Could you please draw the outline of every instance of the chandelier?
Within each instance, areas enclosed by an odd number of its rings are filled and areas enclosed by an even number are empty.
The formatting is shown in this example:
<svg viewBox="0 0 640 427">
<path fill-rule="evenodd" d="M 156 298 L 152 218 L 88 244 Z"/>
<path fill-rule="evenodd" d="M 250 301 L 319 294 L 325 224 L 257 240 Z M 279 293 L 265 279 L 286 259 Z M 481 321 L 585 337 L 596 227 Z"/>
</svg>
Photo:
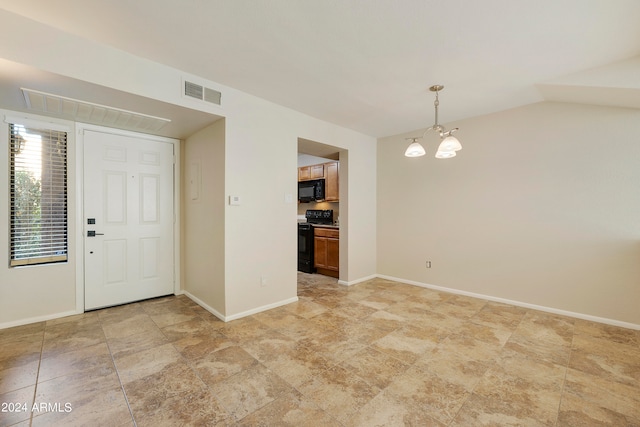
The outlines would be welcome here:
<svg viewBox="0 0 640 427">
<path fill-rule="evenodd" d="M 438 105 L 439 107 L 438 93 L 445 87 L 441 85 L 434 85 L 429 88 L 430 91 L 435 92 L 435 99 L 434 103 L 435 113 L 435 124 L 427 129 L 425 131 L 422 137 L 407 138 L 411 143 L 405 152 L 405 157 L 419 157 L 426 154 L 425 150 L 418 141 L 424 137 L 428 131 L 432 130 L 438 132 L 440 136 L 441 142 L 436 153 L 435 157 L 439 159 L 444 159 L 456 156 L 456 152 L 463 148 L 457 138 L 451 135 L 459 129 L 455 128 L 448 131 L 442 125 L 438 124 Z"/>
</svg>

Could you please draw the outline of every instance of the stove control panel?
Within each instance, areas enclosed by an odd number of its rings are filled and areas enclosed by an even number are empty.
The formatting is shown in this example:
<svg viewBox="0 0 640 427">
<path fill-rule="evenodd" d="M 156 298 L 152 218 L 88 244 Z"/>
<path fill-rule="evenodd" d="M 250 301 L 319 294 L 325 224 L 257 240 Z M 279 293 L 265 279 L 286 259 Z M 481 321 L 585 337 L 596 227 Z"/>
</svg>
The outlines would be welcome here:
<svg viewBox="0 0 640 427">
<path fill-rule="evenodd" d="M 333 225 L 333 210 L 307 210 L 305 214 L 308 223 L 322 224 Z"/>
</svg>

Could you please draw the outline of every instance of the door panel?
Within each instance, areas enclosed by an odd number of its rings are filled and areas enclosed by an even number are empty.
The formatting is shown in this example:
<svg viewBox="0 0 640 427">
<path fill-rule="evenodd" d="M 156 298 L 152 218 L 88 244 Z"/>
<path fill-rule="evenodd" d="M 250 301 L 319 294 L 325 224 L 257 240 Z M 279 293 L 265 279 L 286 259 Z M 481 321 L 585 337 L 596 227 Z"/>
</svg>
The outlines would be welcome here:
<svg viewBox="0 0 640 427">
<path fill-rule="evenodd" d="M 148 224 L 157 223 L 159 218 L 159 207 L 158 203 L 160 198 L 159 191 L 159 185 L 160 177 L 156 175 L 147 175 L 141 174 L 141 180 L 140 193 L 139 198 L 141 202 L 141 215 L 140 222 Z"/>
<path fill-rule="evenodd" d="M 127 261 L 127 244 L 126 240 L 119 239 L 121 240 L 110 239 L 103 242 L 104 263 L 105 285 L 125 284 L 127 280 L 126 274 L 127 270 L 126 259 Z"/>
<path fill-rule="evenodd" d="M 141 276 L 144 280 L 158 277 L 158 265 L 160 253 L 159 252 L 159 238 L 146 238 L 140 240 L 141 256 L 140 255 L 141 263 Z"/>
<path fill-rule="evenodd" d="M 173 211 L 173 145 L 130 136 L 116 135 L 94 131 L 84 130 L 84 145 L 85 309 L 100 308 L 173 293 Z M 96 236 L 89 236 L 89 231 L 94 231 Z"/>
<path fill-rule="evenodd" d="M 105 222 L 112 224 L 124 224 L 127 216 L 127 176 L 125 172 L 105 171 L 105 194 L 101 195 L 110 202 L 106 204 L 106 215 Z"/>
</svg>

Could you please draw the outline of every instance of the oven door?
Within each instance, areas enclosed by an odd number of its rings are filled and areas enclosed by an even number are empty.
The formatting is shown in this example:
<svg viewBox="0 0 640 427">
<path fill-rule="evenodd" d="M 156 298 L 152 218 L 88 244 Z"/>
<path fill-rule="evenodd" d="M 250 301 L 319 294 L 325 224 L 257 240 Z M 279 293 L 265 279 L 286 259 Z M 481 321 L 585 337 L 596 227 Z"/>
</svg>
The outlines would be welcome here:
<svg viewBox="0 0 640 427">
<path fill-rule="evenodd" d="M 309 224 L 298 224 L 298 271 L 309 273 L 314 273 L 314 238 L 313 227 Z"/>
</svg>

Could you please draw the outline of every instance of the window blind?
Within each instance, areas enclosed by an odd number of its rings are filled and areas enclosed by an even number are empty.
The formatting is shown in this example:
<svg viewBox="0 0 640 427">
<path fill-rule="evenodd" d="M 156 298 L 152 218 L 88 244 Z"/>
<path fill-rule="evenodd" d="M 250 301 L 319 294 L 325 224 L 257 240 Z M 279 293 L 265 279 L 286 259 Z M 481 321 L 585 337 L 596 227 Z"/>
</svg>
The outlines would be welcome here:
<svg viewBox="0 0 640 427">
<path fill-rule="evenodd" d="M 17 123 L 9 123 L 10 141 L 10 266 L 17 266 L 67 261 L 67 133 L 63 131 L 22 125 Z"/>
</svg>

